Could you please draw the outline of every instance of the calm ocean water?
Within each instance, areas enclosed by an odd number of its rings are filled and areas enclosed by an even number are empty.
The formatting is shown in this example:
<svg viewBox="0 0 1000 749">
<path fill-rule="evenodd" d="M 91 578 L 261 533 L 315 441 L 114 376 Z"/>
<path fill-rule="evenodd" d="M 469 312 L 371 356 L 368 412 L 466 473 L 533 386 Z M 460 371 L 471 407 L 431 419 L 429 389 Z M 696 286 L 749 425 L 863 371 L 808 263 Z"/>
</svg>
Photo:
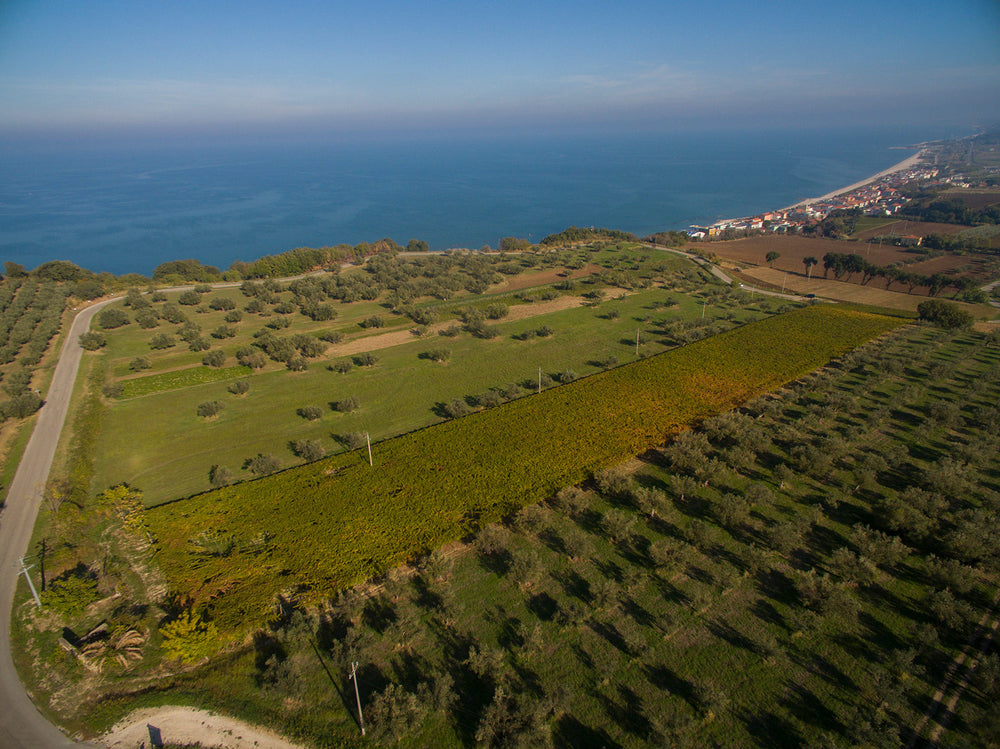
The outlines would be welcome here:
<svg viewBox="0 0 1000 749">
<path fill-rule="evenodd" d="M 275 142 L 250 145 L 109 145 L 39 146 L 0 141 L 0 261 L 13 260 L 31 268 L 46 260 L 65 259 L 96 271 L 150 273 L 159 262 L 192 257 L 219 267 L 300 246 L 320 246 L 392 238 L 404 245 L 411 238 L 425 239 L 433 249 L 493 245 L 506 235 L 538 239 L 572 225 L 625 229 L 641 235 L 777 208 L 842 187 L 894 164 L 913 152 L 890 148 L 951 135 L 931 130 L 884 130 L 576 136 L 414 138 L 320 143 Z"/>
</svg>

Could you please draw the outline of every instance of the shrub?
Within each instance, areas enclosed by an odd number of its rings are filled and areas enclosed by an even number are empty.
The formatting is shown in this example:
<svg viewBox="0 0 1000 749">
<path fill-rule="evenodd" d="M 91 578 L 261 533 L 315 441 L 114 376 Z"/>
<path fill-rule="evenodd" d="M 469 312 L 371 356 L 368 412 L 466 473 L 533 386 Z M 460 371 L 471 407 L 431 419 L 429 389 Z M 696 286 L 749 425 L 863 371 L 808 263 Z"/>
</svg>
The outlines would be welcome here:
<svg viewBox="0 0 1000 749">
<path fill-rule="evenodd" d="M 212 401 L 210 402 L 203 402 L 198 405 L 197 410 L 197 414 L 202 417 L 209 418 L 214 417 L 220 413 L 224 406 L 220 401 Z"/>
<path fill-rule="evenodd" d="M 234 395 L 242 396 L 249 392 L 250 388 L 250 383 L 246 380 L 238 380 L 228 385 L 227 390 Z"/>
<path fill-rule="evenodd" d="M 197 291 L 190 290 L 181 294 L 178 299 L 179 304 L 187 306 L 194 306 L 200 304 L 201 296 Z"/>
<path fill-rule="evenodd" d="M 106 345 L 107 341 L 103 334 L 96 332 L 89 332 L 81 335 L 79 339 L 79 342 L 82 348 L 89 351 L 94 351 L 99 349 Z"/>
<path fill-rule="evenodd" d="M 287 369 L 294 372 L 298 372 L 305 371 L 308 367 L 308 362 L 306 358 L 302 356 L 294 356 L 289 358 L 286 364 Z"/>
<path fill-rule="evenodd" d="M 236 306 L 236 302 L 232 299 L 228 297 L 213 297 L 209 303 L 209 307 L 216 311 L 235 310 Z"/>
<path fill-rule="evenodd" d="M 220 325 L 211 333 L 212 337 L 219 339 L 234 338 L 237 332 L 235 328 L 229 325 Z"/>
<path fill-rule="evenodd" d="M 200 336 L 197 336 L 190 339 L 188 343 L 189 350 L 194 352 L 207 351 L 211 346 L 210 342 L 206 339 Z"/>
<path fill-rule="evenodd" d="M 267 454 L 259 453 L 255 456 L 245 460 L 243 466 L 244 470 L 248 470 L 252 473 L 260 476 L 267 475 L 274 473 L 280 469 L 280 462 L 273 455 Z"/>
<path fill-rule="evenodd" d="M 228 323 L 237 323 L 241 321 L 243 317 L 243 312 L 239 310 L 232 310 L 226 314 L 224 319 Z"/>
<path fill-rule="evenodd" d="M 168 658 L 179 660 L 187 664 L 194 664 L 214 654 L 220 645 L 220 638 L 216 627 L 213 623 L 194 616 L 188 609 L 177 619 L 163 626 L 160 631 L 163 639 L 163 649 Z"/>
<path fill-rule="evenodd" d="M 121 397 L 124 391 L 124 385 L 121 383 L 109 383 L 102 386 L 102 391 L 106 398 L 116 398 Z"/>
<path fill-rule="evenodd" d="M 0 406 L 0 414 L 5 418 L 24 418 L 36 412 L 42 406 L 43 402 L 42 398 L 32 390 L 15 396 Z"/>
<path fill-rule="evenodd" d="M 203 356 L 202 363 L 206 366 L 218 368 L 223 366 L 226 360 L 226 353 L 220 349 L 216 349 L 210 351 Z"/>
<path fill-rule="evenodd" d="M 329 330 L 322 332 L 319 336 L 320 340 L 334 344 L 340 343 L 344 339 L 344 334 L 338 331 Z"/>
<path fill-rule="evenodd" d="M 346 398 L 335 402 L 334 407 L 336 411 L 347 413 L 355 411 L 360 408 L 360 402 L 355 396 L 350 396 Z"/>
<path fill-rule="evenodd" d="M 98 315 L 98 323 L 101 328 L 106 329 L 111 329 L 127 325 L 131 320 L 123 310 L 116 308 L 105 308 Z"/>
<path fill-rule="evenodd" d="M 446 362 L 450 357 L 450 351 L 447 349 L 434 349 L 424 353 L 421 357 L 437 362 Z"/>
<path fill-rule="evenodd" d="M 291 447 L 294 454 L 308 462 L 313 462 L 321 459 L 325 456 L 326 452 L 321 443 L 316 440 L 297 440 L 292 443 Z"/>
<path fill-rule="evenodd" d="M 209 472 L 209 480 L 212 486 L 219 488 L 233 483 L 235 478 L 231 470 L 223 466 L 217 465 L 213 465 Z"/>
<path fill-rule="evenodd" d="M 487 318 L 495 320 L 505 318 L 508 314 L 509 310 L 507 305 L 500 303 L 495 303 L 487 306 L 485 312 Z"/>
<path fill-rule="evenodd" d="M 186 316 L 175 303 L 165 303 L 161 311 L 161 315 L 164 319 L 173 324 L 183 324 L 188 321 Z"/>
<path fill-rule="evenodd" d="M 172 347 L 177 343 L 172 335 L 165 333 L 160 333 L 153 336 L 149 344 L 151 349 L 160 350 Z"/>
<path fill-rule="evenodd" d="M 445 405 L 443 410 L 448 417 L 453 419 L 462 417 L 470 414 L 472 410 L 464 399 L 455 399 Z"/>
<path fill-rule="evenodd" d="M 555 380 L 562 384 L 565 384 L 574 380 L 579 376 L 572 370 L 564 370 L 555 374 Z"/>
<path fill-rule="evenodd" d="M 546 325 L 544 325 L 536 330 L 536 334 L 540 337 L 546 337 L 550 336 L 554 333 L 553 329 Z"/>
<path fill-rule="evenodd" d="M 196 293 L 200 294 L 211 293 L 212 289 L 211 285 L 204 283 L 200 283 L 195 285 L 193 291 Z"/>
<path fill-rule="evenodd" d="M 140 371 L 150 369 L 152 365 L 148 357 L 142 356 L 133 358 L 129 365 L 129 369 L 133 371 Z"/>
<path fill-rule="evenodd" d="M 920 319 L 925 320 L 946 329 L 966 329 L 971 327 L 974 321 L 973 316 L 953 303 L 940 300 L 932 299 L 920 303 L 917 308 Z"/>
<path fill-rule="evenodd" d="M 377 315 L 373 315 L 358 323 L 363 328 L 382 328 L 385 324 L 383 318 Z"/>
<path fill-rule="evenodd" d="M 353 367 L 351 360 L 340 360 L 330 365 L 330 370 L 343 374 L 345 374 L 351 371 Z"/>
<path fill-rule="evenodd" d="M 135 320 L 140 327 L 144 329 L 151 329 L 157 327 L 159 324 L 159 316 L 153 309 L 143 309 L 136 313 Z"/>
<path fill-rule="evenodd" d="M 354 363 L 359 366 L 374 366 L 378 359 L 375 355 L 369 352 L 365 352 L 353 358 Z"/>
<path fill-rule="evenodd" d="M 97 600 L 99 596 L 97 581 L 89 570 L 78 572 L 74 570 L 71 574 L 50 583 L 46 590 L 42 592 L 41 598 L 45 606 L 68 618 L 75 618 L 82 614 L 87 605 Z"/>
<path fill-rule="evenodd" d="M 335 439 L 340 443 L 348 450 L 354 450 L 366 445 L 367 440 L 365 433 L 355 432 L 343 433 L 345 434 L 336 435 Z"/>
<path fill-rule="evenodd" d="M 322 415 L 323 411 L 319 406 L 309 405 L 297 409 L 296 413 L 301 417 L 311 421 L 318 420 Z"/>
<path fill-rule="evenodd" d="M 273 309 L 277 314 L 286 315 L 294 313 L 296 309 L 295 305 L 288 301 L 283 301 L 274 305 Z"/>
</svg>

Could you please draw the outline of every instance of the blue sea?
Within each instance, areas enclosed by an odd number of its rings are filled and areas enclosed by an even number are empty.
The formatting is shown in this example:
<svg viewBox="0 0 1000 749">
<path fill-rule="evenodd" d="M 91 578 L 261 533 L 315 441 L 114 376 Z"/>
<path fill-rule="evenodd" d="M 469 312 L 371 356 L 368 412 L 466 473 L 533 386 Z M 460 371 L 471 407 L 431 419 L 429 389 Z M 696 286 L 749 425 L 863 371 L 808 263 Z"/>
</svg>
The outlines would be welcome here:
<svg viewBox="0 0 1000 749">
<path fill-rule="evenodd" d="M 496 247 L 501 236 L 520 236 L 535 241 L 573 225 L 623 229 L 643 235 L 781 207 L 847 185 L 899 162 L 914 152 L 899 148 L 952 133 L 915 128 L 744 132 L 734 131 L 501 136 L 437 135 L 310 139 L 277 136 L 250 142 L 196 141 L 61 142 L 0 140 L 0 261 L 11 260 L 31 268 L 50 259 L 70 260 L 94 271 L 149 273 L 166 260 L 193 258 L 220 267 L 297 247 L 349 244 L 389 237 L 404 245 L 411 237 L 426 240 L 432 249 Z"/>
</svg>

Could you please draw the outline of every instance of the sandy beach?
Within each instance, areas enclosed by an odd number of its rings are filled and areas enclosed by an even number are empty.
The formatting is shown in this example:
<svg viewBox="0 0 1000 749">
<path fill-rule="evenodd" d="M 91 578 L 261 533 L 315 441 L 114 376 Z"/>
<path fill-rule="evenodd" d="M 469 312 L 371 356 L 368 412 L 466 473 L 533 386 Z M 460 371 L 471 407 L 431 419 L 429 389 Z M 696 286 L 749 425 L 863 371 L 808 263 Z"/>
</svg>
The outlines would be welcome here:
<svg viewBox="0 0 1000 749">
<path fill-rule="evenodd" d="M 786 210 L 828 200 L 842 194 L 850 192 L 880 179 L 891 174 L 911 168 L 917 165 L 924 155 L 924 149 L 898 163 L 870 177 L 842 188 L 838 189 L 821 196 L 800 201 L 781 210 Z"/>
</svg>

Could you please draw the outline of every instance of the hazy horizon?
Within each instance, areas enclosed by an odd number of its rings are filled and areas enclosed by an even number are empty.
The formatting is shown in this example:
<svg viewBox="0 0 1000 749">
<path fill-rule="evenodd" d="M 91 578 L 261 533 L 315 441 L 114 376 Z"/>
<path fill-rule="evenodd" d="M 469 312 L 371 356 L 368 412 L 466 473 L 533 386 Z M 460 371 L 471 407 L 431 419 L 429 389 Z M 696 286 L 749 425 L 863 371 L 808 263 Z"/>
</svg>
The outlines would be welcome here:
<svg viewBox="0 0 1000 749">
<path fill-rule="evenodd" d="M 967 130 L 1000 122 L 1000 4 L 987 0 L 867 4 L 854 0 L 832 7 L 772 1 L 752 6 L 730 0 L 693 3 L 523 2 L 492 5 L 438 1 L 416 4 L 392 0 L 363 4 L 294 2 L 278 6 L 262 2 L 149 5 L 126 2 L 87 3 L 8 1 L 0 8 L 0 136 L 19 139 L 126 138 L 164 139 L 241 137 L 352 138 L 436 133 L 597 132 L 631 129 L 658 131 L 739 128 L 919 125 Z"/>
</svg>

